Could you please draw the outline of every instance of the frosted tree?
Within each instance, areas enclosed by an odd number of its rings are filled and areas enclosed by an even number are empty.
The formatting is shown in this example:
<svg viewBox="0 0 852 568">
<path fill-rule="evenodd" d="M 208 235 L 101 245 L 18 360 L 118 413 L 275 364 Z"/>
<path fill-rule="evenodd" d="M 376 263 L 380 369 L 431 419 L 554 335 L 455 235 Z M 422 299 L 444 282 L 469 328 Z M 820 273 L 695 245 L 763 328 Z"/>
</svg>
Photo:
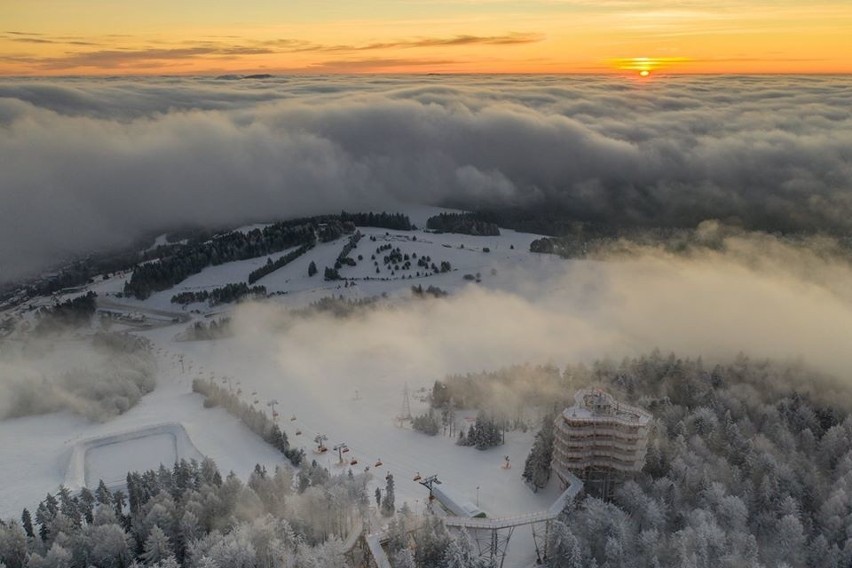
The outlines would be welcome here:
<svg viewBox="0 0 852 568">
<path fill-rule="evenodd" d="M 396 552 L 393 557 L 393 564 L 394 568 L 416 568 L 415 560 L 411 550 L 407 548 L 403 548 Z"/>
<path fill-rule="evenodd" d="M 241 525 L 235 530 L 223 536 L 212 532 L 209 538 L 213 543 L 210 547 L 207 556 L 213 561 L 213 565 L 222 568 L 256 568 L 256 555 L 254 546 L 245 527 Z"/>
<path fill-rule="evenodd" d="M 397 516 L 389 523 L 387 531 L 387 537 L 388 539 L 387 548 L 390 555 L 394 555 L 395 553 L 408 547 L 408 533 L 406 527 L 404 518 L 400 516 Z"/>
<path fill-rule="evenodd" d="M 299 546 L 296 558 L 296 566 L 307 568 L 346 568 L 347 565 L 343 551 L 342 543 L 338 540 L 333 538 L 320 545 L 312 547 L 305 545 Z"/>
<path fill-rule="evenodd" d="M 96 498 L 92 491 L 85 487 L 81 491 L 79 497 L 81 511 L 87 523 L 92 525 L 93 521 L 93 511 Z"/>
<path fill-rule="evenodd" d="M 785 561 L 794 566 L 802 565 L 805 551 L 805 545 L 807 540 L 803 526 L 796 516 L 788 514 L 778 520 L 775 533 L 776 537 L 775 546 L 771 548 L 777 555 L 777 561 Z"/>
<path fill-rule="evenodd" d="M 176 513 L 177 507 L 175 502 L 171 495 L 164 490 L 160 490 L 157 494 L 146 503 L 142 509 L 143 518 L 139 532 L 141 538 L 147 539 L 147 537 L 155 526 L 160 528 L 171 541 L 174 541 L 176 534 Z"/>
<path fill-rule="evenodd" d="M 22 513 L 22 526 L 27 536 L 31 538 L 35 536 L 32 522 L 32 518 L 29 510 L 25 508 Z"/>
<path fill-rule="evenodd" d="M 98 504 L 105 505 L 112 505 L 112 494 L 101 479 L 95 493 L 95 496 Z"/>
<path fill-rule="evenodd" d="M 55 542 L 50 548 L 45 556 L 31 555 L 27 565 L 30 568 L 72 568 L 73 564 L 73 560 L 71 552 L 59 544 Z"/>
<path fill-rule="evenodd" d="M 4 524 L 0 521 L 0 561 L 5 562 L 8 568 L 23 568 L 26 564 L 26 560 L 28 552 L 27 547 L 27 536 L 21 525 L 14 521 L 10 521 Z"/>
<path fill-rule="evenodd" d="M 554 438 L 553 430 L 555 417 L 550 413 L 544 419 L 541 428 L 537 434 L 531 450 L 525 462 L 522 477 L 537 490 L 545 487 L 550 478 L 551 466 Z"/>
<path fill-rule="evenodd" d="M 150 531 L 144 545 L 144 551 L 141 557 L 147 565 L 155 564 L 174 555 L 170 541 L 164 532 L 160 527 L 155 525 Z"/>
<path fill-rule="evenodd" d="M 186 510 L 180 520 L 178 532 L 178 540 L 180 544 L 180 550 L 184 552 L 188 543 L 195 540 L 202 535 L 202 530 L 197 515 L 191 510 Z"/>
<path fill-rule="evenodd" d="M 94 526 L 92 530 L 92 548 L 90 562 L 102 568 L 117 568 L 126 566 L 130 559 L 131 553 L 126 533 L 117 523 Z"/>
<path fill-rule="evenodd" d="M 383 516 L 390 516 L 394 514 L 395 510 L 394 478 L 392 474 L 388 474 L 386 477 L 386 487 L 384 496 L 381 507 Z"/>
<path fill-rule="evenodd" d="M 94 509 L 93 518 L 93 525 L 98 526 L 103 525 L 114 524 L 118 522 L 114 509 L 107 506 L 99 506 Z"/>
<path fill-rule="evenodd" d="M 439 518 L 429 515 L 424 521 L 418 529 L 414 532 L 415 548 L 415 558 L 417 566 L 421 568 L 443 568 L 444 552 L 449 545 L 451 539 L 445 527 Z"/>
<path fill-rule="evenodd" d="M 547 564 L 549 568 L 584 568 L 584 564 L 578 541 L 567 525 L 559 521 L 554 521 L 549 540 L 547 544 Z"/>
<path fill-rule="evenodd" d="M 441 565 L 445 568 L 489 568 L 493 565 L 490 559 L 478 556 L 475 552 L 470 538 L 467 532 L 463 532 L 451 540 L 445 550 Z"/>
</svg>

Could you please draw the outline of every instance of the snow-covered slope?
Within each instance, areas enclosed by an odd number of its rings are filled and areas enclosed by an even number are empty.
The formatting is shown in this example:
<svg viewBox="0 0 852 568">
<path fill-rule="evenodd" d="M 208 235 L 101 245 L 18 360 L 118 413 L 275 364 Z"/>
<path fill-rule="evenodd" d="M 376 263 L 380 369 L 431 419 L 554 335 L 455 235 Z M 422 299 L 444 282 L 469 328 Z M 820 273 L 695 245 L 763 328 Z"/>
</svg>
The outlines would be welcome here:
<svg viewBox="0 0 852 568">
<path fill-rule="evenodd" d="M 116 483 L 127 468 L 156 467 L 177 457 L 212 456 L 224 473 L 232 470 L 245 477 L 257 462 L 269 467 L 287 465 L 283 457 L 222 409 L 203 409 L 201 397 L 191 393 L 191 379 L 231 377 L 247 400 L 266 410 L 266 402 L 277 399 L 281 424 L 291 442 L 334 471 L 369 468 L 375 473 L 374 486 L 384 487 L 386 472 L 395 474 L 398 501 L 422 510 L 427 491 L 412 479 L 417 474 L 437 474 L 444 483 L 491 515 L 506 515 L 544 509 L 556 495 L 556 488 L 535 495 L 521 482 L 520 471 L 534 433 L 508 432 L 504 446 L 485 451 L 457 446 L 449 436 L 427 437 L 397 422 L 403 403 L 403 389 L 407 386 L 414 415 L 428 410 L 425 393 L 436 378 L 431 369 L 400 357 L 393 346 L 368 336 L 345 338 L 350 359 L 336 359 L 318 367 L 300 369 L 281 364 L 298 344 L 242 338 L 210 341 L 180 341 L 181 331 L 212 315 L 227 314 L 236 308 L 230 305 L 210 307 L 200 302 L 183 307 L 169 302 L 174 293 L 211 288 L 245 280 L 250 272 L 268 261 L 263 257 L 206 268 L 167 291 L 156 293 L 144 301 L 117 297 L 129 273 L 99 279 L 73 296 L 93 290 L 110 310 L 153 316 L 148 330 L 131 321 L 113 325 L 148 337 L 159 350 L 158 387 L 137 406 L 109 423 L 95 424 L 66 413 L 0 421 L 0 517 L 17 516 L 23 507 L 33 507 L 45 493 L 70 480 L 91 485 L 99 474 Z M 452 294 L 471 286 L 533 294 L 537 290 L 519 289 L 517 273 L 538 274 L 542 282 L 565 269 L 565 262 L 554 257 L 529 253 L 529 244 L 539 236 L 504 230 L 500 236 L 487 237 L 395 230 L 360 228 L 363 237 L 351 255 L 358 265 L 339 269 L 346 281 L 323 281 L 323 268 L 332 266 L 349 236 L 321 245 L 257 282 L 271 294 L 268 300 L 287 308 L 301 308 L 323 297 L 368 298 L 385 295 L 391 303 L 409 300 L 413 285 L 436 286 Z M 329 444 L 346 442 L 358 464 L 341 466 L 336 453 L 314 454 L 313 437 L 326 434 Z M 386 245 L 408 256 L 413 268 L 406 270 L 383 264 Z M 418 208 L 412 220 L 421 228 L 436 209 Z M 192 451 L 176 451 L 176 432 L 192 441 Z M 474 411 L 457 415 L 458 424 L 467 425 L 475 415 Z M 452 270 L 434 273 L 430 266 L 448 262 Z M 84 480 L 80 479 L 80 448 L 85 448 Z M 317 275 L 307 276 L 311 261 L 320 269 Z M 174 323 L 168 315 L 173 313 L 185 319 Z M 506 455 L 515 468 L 503 469 Z M 167 423 L 173 426 L 161 432 L 155 428 Z M 429 269 L 416 264 L 427 257 Z M 269 256 L 273 261 L 288 251 Z M 133 436 L 141 430 L 152 436 Z"/>
</svg>

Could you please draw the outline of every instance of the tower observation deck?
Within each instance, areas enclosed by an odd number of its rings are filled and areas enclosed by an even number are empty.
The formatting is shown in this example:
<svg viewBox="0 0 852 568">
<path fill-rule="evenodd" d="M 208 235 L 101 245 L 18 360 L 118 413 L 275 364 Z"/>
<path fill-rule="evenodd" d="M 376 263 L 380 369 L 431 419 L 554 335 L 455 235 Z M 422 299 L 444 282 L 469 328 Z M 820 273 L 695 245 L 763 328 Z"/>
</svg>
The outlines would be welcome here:
<svg viewBox="0 0 852 568">
<path fill-rule="evenodd" d="M 599 389 L 582 389 L 575 394 L 575 404 L 562 412 L 555 421 L 552 469 L 563 486 L 569 485 L 571 478 L 568 473 L 575 475 L 583 481 L 587 491 L 605 498 L 610 496 L 615 483 L 626 475 L 640 471 L 644 464 L 647 448 L 649 424 L 652 416 L 644 410 L 619 402 L 611 395 Z"/>
</svg>

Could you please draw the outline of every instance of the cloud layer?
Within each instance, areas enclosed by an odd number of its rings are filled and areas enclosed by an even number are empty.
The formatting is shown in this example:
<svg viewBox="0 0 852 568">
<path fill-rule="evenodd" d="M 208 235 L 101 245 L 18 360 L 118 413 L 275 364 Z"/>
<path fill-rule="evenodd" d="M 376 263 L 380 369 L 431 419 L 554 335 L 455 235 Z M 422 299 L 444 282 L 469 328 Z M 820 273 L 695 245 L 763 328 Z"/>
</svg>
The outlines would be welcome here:
<svg viewBox="0 0 852 568">
<path fill-rule="evenodd" d="M 234 81 L 206 79 L 1 80 L 0 89 L 0 281 L 20 277 L 68 255 L 126 244 L 146 233 L 189 223 L 226 224 L 350 208 L 393 208 L 405 203 L 481 205 L 559 203 L 579 219 L 625 223 L 692 225 L 705 218 L 738 219 L 753 227 L 847 231 L 852 223 L 852 80 L 847 77 L 723 77 L 663 78 L 643 84 L 612 78 L 560 77 L 291 77 Z"/>
<path fill-rule="evenodd" d="M 646 354 L 656 348 L 683 357 L 702 357 L 709 370 L 717 362 L 732 362 L 741 352 L 754 359 L 770 358 L 780 362 L 802 363 L 827 375 L 818 379 L 806 372 L 795 380 L 814 382 L 784 383 L 792 378 L 772 375 L 771 384 L 780 389 L 797 389 L 831 404 L 851 404 L 848 376 L 852 357 L 845 346 L 852 331 L 852 267 L 829 252 L 831 243 L 823 240 L 793 245 L 773 236 L 744 233 L 721 238 L 719 250 L 697 250 L 691 255 L 672 255 L 650 247 L 635 247 L 629 255 L 606 256 L 606 262 L 564 260 L 534 274 L 500 264 L 497 276 L 485 276 L 483 285 L 470 285 L 445 299 L 395 303 L 390 307 L 371 309 L 348 319 L 320 316 L 304 319 L 265 304 L 245 304 L 234 310 L 239 348 L 200 343 L 193 346 L 200 361 L 211 357 L 229 361 L 238 375 L 265 358 L 275 358 L 277 372 L 267 374 L 270 388 L 281 384 L 282 375 L 317 399 L 316 408 L 337 404 L 334 395 L 356 386 L 367 396 L 370 389 L 391 393 L 395 411 L 401 384 L 426 385 L 446 374 L 468 373 L 522 363 L 561 365 Z M 252 369 L 251 376 L 265 374 Z"/>
</svg>

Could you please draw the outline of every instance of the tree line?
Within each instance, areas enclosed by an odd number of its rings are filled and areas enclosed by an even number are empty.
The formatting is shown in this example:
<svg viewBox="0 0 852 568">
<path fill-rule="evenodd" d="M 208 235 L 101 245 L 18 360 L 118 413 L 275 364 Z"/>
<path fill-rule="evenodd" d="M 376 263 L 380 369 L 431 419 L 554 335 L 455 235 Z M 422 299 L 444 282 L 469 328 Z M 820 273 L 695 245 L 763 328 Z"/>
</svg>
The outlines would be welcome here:
<svg viewBox="0 0 852 568">
<path fill-rule="evenodd" d="M 240 301 L 244 298 L 249 296 L 256 297 L 265 297 L 267 293 L 266 287 L 261 285 L 250 287 L 245 283 L 229 283 L 222 287 L 218 287 L 211 290 L 202 290 L 197 292 L 189 291 L 185 291 L 172 296 L 171 303 L 186 305 L 193 303 L 207 301 L 210 306 L 214 306 L 224 303 L 231 303 Z"/>
<path fill-rule="evenodd" d="M 499 236 L 500 232 L 499 227 L 494 223 L 484 219 L 482 216 L 475 213 L 442 213 L 431 217 L 427 221 L 427 228 L 434 231 L 444 233 L 455 233 L 472 235 L 477 236 Z"/>
<path fill-rule="evenodd" d="M 198 340 L 198 341 L 219 339 L 233 336 L 233 330 L 231 324 L 231 319 L 228 317 L 221 318 L 212 320 L 207 323 L 200 321 L 196 321 L 193 326 L 189 327 L 185 333 L 185 339 L 191 341 Z"/>
<path fill-rule="evenodd" d="M 228 412 L 238 418 L 252 431 L 278 450 L 295 466 L 300 465 L 304 457 L 304 450 L 291 448 L 286 433 L 281 430 L 277 423 L 256 407 L 241 400 L 238 393 L 218 386 L 212 380 L 206 380 L 195 378 L 192 384 L 192 391 L 204 396 L 204 404 L 205 408 L 221 406 Z"/>
<path fill-rule="evenodd" d="M 284 255 L 273 262 L 269 257 L 267 263 L 263 266 L 251 272 L 248 277 L 248 283 L 252 284 L 269 274 L 283 267 L 309 251 L 315 246 L 315 241 L 300 246 L 299 248 Z"/>
<path fill-rule="evenodd" d="M 124 294 L 141 299 L 149 297 L 151 293 L 172 288 L 176 284 L 210 266 L 267 255 L 290 248 L 310 245 L 318 239 L 323 242 L 328 242 L 355 230 L 355 226 L 359 224 L 383 227 L 412 227 L 407 216 L 399 214 L 369 214 L 344 212 L 339 215 L 325 215 L 284 221 L 248 231 L 233 231 L 218 235 L 204 241 L 194 240 L 178 247 L 169 247 L 163 250 L 169 255 L 135 266 L 130 280 L 125 284 Z"/>
<path fill-rule="evenodd" d="M 96 301 L 97 295 L 94 291 L 53 305 L 40 308 L 37 313 L 37 321 L 33 331 L 37 334 L 54 333 L 64 331 L 76 327 L 89 324 L 96 311 Z"/>
<path fill-rule="evenodd" d="M 297 224 L 285 222 L 246 232 L 236 231 L 217 236 L 210 240 L 201 243 L 189 244 L 180 248 L 171 256 L 139 265 L 135 268 L 129 281 L 125 284 L 124 291 L 126 295 L 142 299 L 149 297 L 151 293 L 168 289 L 192 275 L 201 272 L 205 267 L 267 255 L 312 242 L 315 237 L 315 226 L 309 223 Z"/>
<path fill-rule="evenodd" d="M 270 473 L 258 464 L 245 484 L 232 473 L 223 478 L 210 458 L 201 462 L 180 460 L 171 467 L 127 474 L 125 489 L 109 490 L 102 481 L 94 491 L 84 487 L 77 496 L 64 487 L 39 503 L 33 516 L 26 508 L 19 519 L 0 520 L 0 564 L 8 568 L 38 568 L 81 567 L 117 568 L 145 566 L 160 568 L 247 568 L 265 566 L 317 566 L 342 568 L 346 565 L 341 543 L 367 504 L 366 475 L 332 475 L 315 463 L 301 469 L 299 482 L 294 484 L 291 472 L 281 467 Z"/>
</svg>

